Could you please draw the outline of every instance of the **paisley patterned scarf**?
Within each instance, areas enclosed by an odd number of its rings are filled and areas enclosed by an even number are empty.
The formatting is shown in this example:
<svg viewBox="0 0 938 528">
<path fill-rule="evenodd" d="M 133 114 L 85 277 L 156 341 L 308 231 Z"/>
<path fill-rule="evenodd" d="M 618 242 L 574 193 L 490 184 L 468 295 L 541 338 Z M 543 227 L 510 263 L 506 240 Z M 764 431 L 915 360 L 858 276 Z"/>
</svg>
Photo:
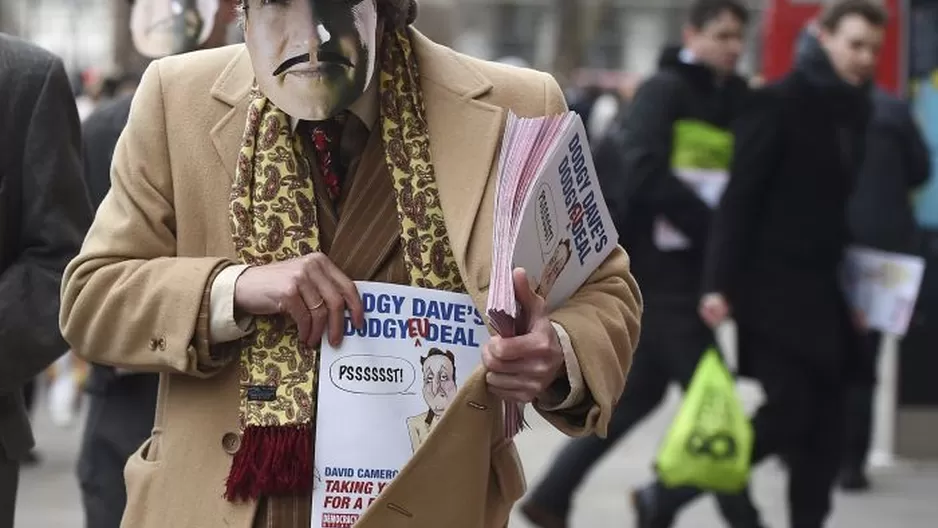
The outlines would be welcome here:
<svg viewBox="0 0 938 528">
<path fill-rule="evenodd" d="M 226 498 L 231 501 L 308 492 L 313 480 L 313 446 L 318 368 L 318 351 L 299 342 L 297 327 L 284 316 L 256 317 L 256 330 L 240 342 L 240 424 L 244 436 L 232 464 L 226 486 Z M 313 181 L 302 141 L 291 130 L 288 116 L 256 89 L 252 91 L 246 127 L 231 196 L 230 216 L 233 238 L 239 258 L 248 265 L 261 265 L 291 259 L 320 250 Z M 466 291 L 450 246 L 437 191 L 416 61 L 406 28 L 384 35 L 380 59 L 380 124 L 388 169 L 394 184 L 405 264 L 413 286 L 460 292 Z"/>
</svg>

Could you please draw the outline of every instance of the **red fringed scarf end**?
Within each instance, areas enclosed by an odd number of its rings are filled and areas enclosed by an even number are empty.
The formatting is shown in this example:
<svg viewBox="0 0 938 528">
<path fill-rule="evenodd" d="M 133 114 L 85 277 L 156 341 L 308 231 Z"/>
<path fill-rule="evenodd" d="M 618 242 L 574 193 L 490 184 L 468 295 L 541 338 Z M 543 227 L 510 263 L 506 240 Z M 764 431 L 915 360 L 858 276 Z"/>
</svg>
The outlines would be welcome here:
<svg viewBox="0 0 938 528">
<path fill-rule="evenodd" d="M 313 477 L 313 447 L 311 426 L 250 426 L 245 429 L 240 448 L 234 457 L 226 485 L 225 499 L 234 502 L 240 500 L 256 499 L 262 496 L 271 496 L 299 494 L 308 492 L 312 485 Z"/>
</svg>

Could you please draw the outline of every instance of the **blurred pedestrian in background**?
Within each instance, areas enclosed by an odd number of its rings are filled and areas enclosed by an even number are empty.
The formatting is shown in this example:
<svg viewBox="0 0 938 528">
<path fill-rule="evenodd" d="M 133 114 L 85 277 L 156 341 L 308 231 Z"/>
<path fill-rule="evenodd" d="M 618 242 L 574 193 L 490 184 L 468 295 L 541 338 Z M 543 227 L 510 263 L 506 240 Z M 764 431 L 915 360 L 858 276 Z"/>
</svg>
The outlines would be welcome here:
<svg viewBox="0 0 938 528">
<path fill-rule="evenodd" d="M 848 208 L 848 220 L 854 244 L 896 253 L 915 254 L 919 252 L 918 225 L 913 213 L 912 192 L 927 182 L 931 172 L 930 153 L 907 103 L 877 87 L 872 95 L 873 111 L 866 138 L 866 153 Z M 871 442 L 875 385 L 875 377 L 863 377 L 853 382 L 848 392 L 846 449 L 840 480 L 841 488 L 851 491 L 864 491 L 870 486 L 866 468 Z M 869 331 L 861 338 L 857 354 L 865 364 L 863 370 L 876 373 L 883 336 L 879 331 Z"/>
<path fill-rule="evenodd" d="M 843 460 L 845 398 L 850 383 L 873 376 L 870 367 L 856 355 L 864 325 L 850 310 L 841 287 L 840 272 L 844 252 L 851 239 L 846 210 L 863 162 L 867 128 L 872 113 L 871 88 L 888 14 L 875 0 L 840 0 L 826 5 L 819 19 L 818 45 L 799 53 L 793 72 L 757 92 L 736 128 L 736 143 L 730 181 L 715 218 L 706 266 L 701 315 L 714 328 L 732 314 L 737 321 L 740 373 L 759 380 L 766 398 L 753 419 L 755 438 L 752 458 L 753 466 L 771 455 L 779 455 L 788 469 L 789 523 L 794 528 L 821 528 L 830 514 L 832 490 Z M 642 490 L 660 523 L 653 526 L 669 526 L 668 519 L 697 494 L 689 489 L 668 489 L 659 483 Z"/>
<path fill-rule="evenodd" d="M 0 146 L 0 266 L 0 528 L 13 528 L 19 464 L 29 453 L 34 443 L 24 401 L 23 387 L 68 349 L 58 330 L 57 318 L 61 275 L 66 264 L 77 252 L 92 216 L 86 190 L 81 179 L 79 119 L 68 77 L 60 60 L 45 50 L 0 33 Z"/>
<path fill-rule="evenodd" d="M 866 152 L 847 211 L 850 231 L 855 244 L 890 252 L 910 254 L 918 251 L 918 229 L 912 206 L 911 192 L 927 182 L 931 169 L 930 153 L 907 102 L 875 86 L 871 93 L 872 113 L 866 136 Z M 848 392 L 847 407 L 846 442 L 840 480 L 841 488 L 851 491 L 864 491 L 871 485 L 865 471 L 871 443 L 875 382 L 875 376 L 869 375 L 853 381 Z M 883 335 L 870 330 L 862 336 L 854 353 L 864 364 L 863 370 L 875 374 Z M 796 43 L 796 57 L 816 53 L 819 46 L 820 24 L 815 18 L 804 27 Z"/>
<path fill-rule="evenodd" d="M 573 440 L 560 452 L 541 483 L 536 486 L 522 510 L 535 525 L 546 528 L 566 527 L 574 494 L 592 467 L 609 449 L 660 404 L 670 383 L 676 382 L 686 388 L 704 351 L 715 342 L 714 335 L 697 313 L 704 256 L 713 206 L 698 192 L 694 178 L 702 172 L 726 182 L 732 143 L 726 139 L 748 93 L 747 82 L 735 73 L 743 48 L 743 38 L 749 15 L 744 3 L 736 0 L 697 0 L 690 8 L 682 46 L 666 48 L 661 55 L 658 72 L 641 85 L 627 109 L 599 143 L 596 156 L 597 170 L 620 237 L 618 242 L 629 249 L 634 272 L 640 282 L 645 303 L 643 334 L 629 376 L 629 382 L 615 410 L 606 438 L 592 436 Z M 759 525 L 756 510 L 746 506 L 744 497 L 720 507 L 730 527 L 751 528 Z M 640 527 L 648 526 L 643 501 L 636 501 Z M 711 151 L 714 141 L 724 147 L 715 157 Z"/>
</svg>

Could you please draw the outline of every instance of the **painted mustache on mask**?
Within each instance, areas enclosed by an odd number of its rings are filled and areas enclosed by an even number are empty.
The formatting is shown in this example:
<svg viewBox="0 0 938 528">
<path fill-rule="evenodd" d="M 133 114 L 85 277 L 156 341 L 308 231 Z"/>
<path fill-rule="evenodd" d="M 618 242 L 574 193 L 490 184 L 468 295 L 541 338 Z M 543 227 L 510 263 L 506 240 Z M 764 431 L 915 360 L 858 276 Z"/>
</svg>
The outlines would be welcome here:
<svg viewBox="0 0 938 528">
<path fill-rule="evenodd" d="M 353 63 L 346 57 L 339 53 L 327 50 L 320 50 L 317 54 L 317 62 L 322 63 L 329 63 L 342 65 L 350 68 L 354 67 Z M 289 69 L 298 64 L 306 63 L 310 62 L 311 56 L 308 52 L 288 59 L 281 64 L 273 73 L 273 76 L 278 76 L 284 73 Z"/>
</svg>

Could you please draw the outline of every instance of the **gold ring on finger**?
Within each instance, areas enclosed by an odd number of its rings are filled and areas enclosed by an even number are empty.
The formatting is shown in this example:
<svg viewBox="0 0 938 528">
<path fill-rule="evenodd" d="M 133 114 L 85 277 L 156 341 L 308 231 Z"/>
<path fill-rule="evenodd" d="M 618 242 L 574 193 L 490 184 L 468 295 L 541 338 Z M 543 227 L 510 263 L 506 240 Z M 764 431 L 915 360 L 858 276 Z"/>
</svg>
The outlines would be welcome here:
<svg viewBox="0 0 938 528">
<path fill-rule="evenodd" d="M 324 302 L 324 299 L 320 299 L 318 303 L 311 307 L 308 308 L 310 312 L 314 311 L 323 306 Z"/>
</svg>

